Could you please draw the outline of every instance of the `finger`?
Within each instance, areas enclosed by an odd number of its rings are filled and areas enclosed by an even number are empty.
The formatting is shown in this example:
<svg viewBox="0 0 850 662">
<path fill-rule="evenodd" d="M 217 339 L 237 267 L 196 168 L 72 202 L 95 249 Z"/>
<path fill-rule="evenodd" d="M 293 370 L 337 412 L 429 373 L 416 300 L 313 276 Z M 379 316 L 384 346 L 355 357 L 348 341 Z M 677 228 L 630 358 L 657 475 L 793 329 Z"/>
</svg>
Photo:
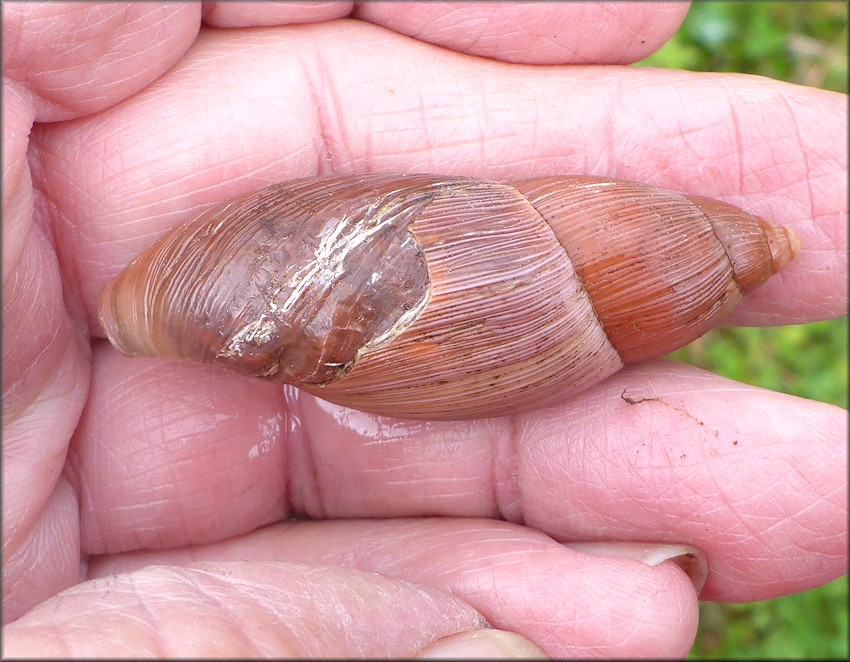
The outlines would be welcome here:
<svg viewBox="0 0 850 662">
<path fill-rule="evenodd" d="M 662 187 L 720 198 L 795 229 L 804 244 L 798 259 L 740 305 L 739 323 L 792 323 L 834 316 L 846 311 L 846 154 L 840 137 L 846 134 L 846 106 L 840 95 L 753 78 L 616 68 L 571 68 L 544 70 L 481 62 L 442 52 L 355 22 L 336 22 L 289 31 L 219 32 L 206 34 L 191 53 L 157 85 L 96 121 L 38 130 L 40 187 L 55 203 L 57 235 L 75 258 L 83 299 L 96 333 L 96 296 L 108 280 L 158 235 L 210 204 L 278 180 L 327 172 L 400 171 L 456 172 L 506 181 L 551 173 L 584 173 L 646 181 Z"/>
<path fill-rule="evenodd" d="M 691 544 L 706 553 L 712 571 L 703 594 L 710 599 L 761 600 L 823 584 L 843 573 L 846 554 L 845 434 L 847 418 L 845 410 L 737 384 L 669 361 L 631 368 L 562 405 L 516 417 L 448 423 L 432 423 L 385 419 L 331 405 L 287 388 L 287 401 L 276 401 L 271 384 L 243 383 L 244 394 L 233 385 L 227 398 L 221 398 L 211 370 L 158 360 L 125 359 L 103 348 L 96 358 L 90 406 L 74 439 L 76 475 L 86 488 L 81 509 L 83 548 L 88 553 L 146 548 L 165 548 L 218 540 L 293 514 L 313 518 L 445 516 L 501 518 L 530 525 L 562 541 L 641 541 Z M 787 570 L 805 551 L 806 573 Z M 281 409 L 281 425 L 263 425 L 275 417 L 275 401 Z M 220 422 L 242 420 L 242 427 L 223 427 Z M 241 378 L 217 372 L 223 383 Z"/>
<path fill-rule="evenodd" d="M 236 28 L 269 26 L 326 21 L 344 17 L 351 13 L 353 2 L 334 1 L 330 2 L 299 2 L 238 2 L 203 2 L 203 19 L 206 24 L 221 28 Z"/>
<path fill-rule="evenodd" d="M 60 476 L 68 442 L 85 397 L 88 382 L 87 345 L 83 329 L 73 325 L 65 309 L 59 270 L 45 228 L 34 224 L 32 187 L 26 159 L 27 139 L 36 109 L 20 86 L 4 78 L 3 148 L 3 277 L 2 286 L 3 390 L 2 409 L 3 431 L 3 621 L 14 619 L 34 603 L 77 581 L 79 570 L 79 536 L 75 496 Z M 41 569 L 33 574 L 34 565 Z"/>
<path fill-rule="evenodd" d="M 15 81 L 33 94 L 38 121 L 51 121 L 76 117 L 106 108 L 140 90 L 155 80 L 180 58 L 194 40 L 200 21 L 200 7 L 195 3 L 162 4 L 158 3 L 102 3 L 84 4 L 59 3 L 11 3 L 4 8 L 3 33 L 4 48 L 3 61 L 4 77 Z"/>
<path fill-rule="evenodd" d="M 83 329 L 73 324 L 65 308 L 62 284 L 53 251 L 40 226 L 32 225 L 26 235 L 13 269 L 3 283 L 2 335 L 3 339 L 3 545 L 3 619 L 14 618 L 33 603 L 76 581 L 79 570 L 78 524 L 76 498 L 61 476 L 68 443 L 84 404 L 88 385 L 88 342 Z M 7 227 L 30 225 L 29 219 L 15 218 L 15 212 L 4 218 L 4 238 Z M 41 569 L 37 574 L 32 572 L 33 562 Z"/>
<path fill-rule="evenodd" d="M 34 120 L 35 110 L 32 104 L 27 101 L 25 91 L 11 82 L 4 80 L 3 99 L 4 111 L 2 119 L 3 133 L 3 189 L 2 193 L 3 209 L 2 281 L 5 287 L 8 277 L 15 269 L 28 238 L 33 216 L 33 201 L 32 182 L 26 156 L 29 134 Z"/>
<path fill-rule="evenodd" d="M 420 40 L 462 52 L 512 62 L 534 64 L 627 64 L 644 58 L 662 46 L 677 30 L 688 11 L 689 3 L 620 2 L 616 3 L 555 3 L 445 2 L 439 3 L 363 2 L 357 4 L 353 16 L 385 27 Z"/>
<path fill-rule="evenodd" d="M 62 472 L 68 442 L 84 403 L 88 384 L 88 328 L 75 317 L 75 289 L 62 277 L 52 242 L 51 220 L 44 212 L 44 199 L 34 200 L 28 158 L 33 152 L 28 140 L 33 122 L 69 118 L 108 106 L 146 86 L 179 57 L 194 35 L 185 18 L 191 11 L 158 6 L 84 5 L 73 3 L 15 3 L 3 7 L 3 149 L 3 420 L 4 426 L 3 619 L 13 619 L 41 600 L 76 582 L 79 574 L 79 536 L 76 496 Z M 165 21 L 171 32 L 159 34 Z"/>
<path fill-rule="evenodd" d="M 3 98 L 5 110 L 3 117 L 4 162 L 3 179 L 4 238 L 3 253 L 3 279 L 12 270 L 24 243 L 33 214 L 32 187 L 26 154 L 33 122 L 66 119 L 106 108 L 148 85 L 178 60 L 191 44 L 197 31 L 197 10 L 190 4 L 177 7 L 146 3 L 139 5 L 117 3 L 86 5 L 60 3 L 12 3 L 3 10 Z"/>
<path fill-rule="evenodd" d="M 342 2 L 255 3 L 251 2 L 233 3 L 204 3 L 204 22 L 222 28 L 268 26 L 326 21 L 350 15 L 412 37 L 458 51 L 507 61 L 534 64 L 599 63 L 628 63 L 643 59 L 664 44 L 679 27 L 688 10 L 689 3 L 626 3 L 554 5 L 541 3 L 508 4 L 502 3 L 427 3 L 371 2 L 359 3 L 352 14 L 354 3 Z M 587 24 L 595 28 L 591 31 L 586 29 Z"/>
<path fill-rule="evenodd" d="M 95 346 L 90 397 L 72 441 L 69 459 L 79 500 L 83 550 L 92 554 L 143 548 L 158 548 L 220 540 L 290 516 L 289 494 L 296 452 L 280 442 L 292 423 L 281 405 L 277 386 L 257 380 L 246 381 L 223 370 L 209 371 L 199 366 L 173 371 L 165 361 L 129 361 L 102 344 Z"/>
<path fill-rule="evenodd" d="M 695 588 L 674 560 L 652 566 L 636 559 L 615 559 L 590 556 L 572 550 L 529 528 L 488 520 L 438 518 L 377 521 L 291 522 L 271 526 L 231 541 L 170 551 L 145 552 L 92 559 L 88 566 L 90 577 L 96 578 L 161 563 L 183 565 L 202 560 L 219 562 L 224 560 L 305 561 L 356 568 L 423 585 L 454 595 L 476 609 L 495 627 L 515 632 L 539 644 L 549 656 L 560 658 L 647 658 L 684 656 L 692 644 L 697 625 L 698 611 Z"/>
<path fill-rule="evenodd" d="M 48 657 L 127 656 L 188 657 L 213 655 L 219 657 L 411 657 L 445 638 L 462 633 L 474 633 L 487 626 L 479 614 L 448 594 L 362 572 L 312 564 L 256 562 L 201 563 L 181 568 L 160 566 L 80 584 L 40 605 L 4 630 L 4 653 L 12 657 Z"/>
<path fill-rule="evenodd" d="M 561 541 L 641 541 L 691 544 L 706 553 L 711 571 L 702 595 L 708 599 L 743 601 L 766 599 L 818 586 L 846 573 L 847 538 L 846 445 L 847 410 L 730 382 L 691 367 L 662 361 L 626 369 L 599 386 L 558 406 L 514 417 L 447 426 L 386 421 L 338 407 L 292 391 L 291 415 L 304 424 L 298 439 L 317 456 L 317 501 L 330 517 L 438 515 L 500 517 L 536 528 Z M 799 558 L 805 555 L 807 571 L 799 573 Z"/>
</svg>

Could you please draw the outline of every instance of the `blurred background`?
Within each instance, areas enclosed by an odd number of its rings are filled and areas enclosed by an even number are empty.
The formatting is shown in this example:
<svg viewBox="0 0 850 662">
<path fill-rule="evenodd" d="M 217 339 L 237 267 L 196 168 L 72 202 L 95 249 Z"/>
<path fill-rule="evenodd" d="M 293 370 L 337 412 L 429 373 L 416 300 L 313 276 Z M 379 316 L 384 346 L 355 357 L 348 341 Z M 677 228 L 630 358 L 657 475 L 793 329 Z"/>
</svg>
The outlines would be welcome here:
<svg viewBox="0 0 850 662">
<path fill-rule="evenodd" d="M 844 2 L 713 2 L 694 2 L 682 28 L 666 46 L 638 65 L 705 71 L 752 73 L 799 84 L 847 93 L 848 4 Z M 848 408 L 848 329 L 846 317 L 835 321 L 770 329 L 744 328 L 715 330 L 670 357 L 699 366 L 732 379 Z M 745 604 L 701 603 L 700 631 L 689 659 L 721 658 L 728 659 L 848 659 L 848 576 L 809 592 L 769 601 Z"/>
</svg>

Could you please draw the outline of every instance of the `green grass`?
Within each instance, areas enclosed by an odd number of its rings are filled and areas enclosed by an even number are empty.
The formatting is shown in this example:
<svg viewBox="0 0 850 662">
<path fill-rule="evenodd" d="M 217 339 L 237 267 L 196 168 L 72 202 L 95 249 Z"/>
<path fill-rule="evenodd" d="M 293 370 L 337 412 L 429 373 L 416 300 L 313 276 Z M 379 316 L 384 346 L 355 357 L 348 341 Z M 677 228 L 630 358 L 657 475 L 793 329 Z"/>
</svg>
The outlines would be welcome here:
<svg viewBox="0 0 850 662">
<path fill-rule="evenodd" d="M 767 601 L 743 604 L 700 603 L 700 626 L 696 642 L 688 659 L 848 659 L 848 644 L 847 575 L 820 588 L 795 595 Z"/>
<path fill-rule="evenodd" d="M 641 64 L 699 71 L 722 71 L 750 73 L 847 93 L 847 4 L 843 2 L 695 2 L 682 28 L 668 44 Z M 848 403 L 848 326 L 846 318 L 813 324 L 769 329 L 742 328 L 717 329 L 670 356 L 739 381 L 845 407 Z M 690 659 L 848 659 L 848 583 L 846 575 L 832 583 L 807 592 L 768 601 L 746 604 L 701 603 L 699 632 Z"/>
<path fill-rule="evenodd" d="M 848 340 L 848 320 L 844 318 L 804 325 L 769 328 L 717 328 L 685 347 L 669 355 L 671 358 L 693 364 L 738 381 L 843 407 L 847 407 L 848 379 L 847 346 Z"/>
<path fill-rule="evenodd" d="M 690 70 L 750 73 L 815 87 L 843 92 L 847 92 L 847 2 L 694 2 L 681 30 L 661 50 L 640 63 L 646 65 Z"/>
</svg>

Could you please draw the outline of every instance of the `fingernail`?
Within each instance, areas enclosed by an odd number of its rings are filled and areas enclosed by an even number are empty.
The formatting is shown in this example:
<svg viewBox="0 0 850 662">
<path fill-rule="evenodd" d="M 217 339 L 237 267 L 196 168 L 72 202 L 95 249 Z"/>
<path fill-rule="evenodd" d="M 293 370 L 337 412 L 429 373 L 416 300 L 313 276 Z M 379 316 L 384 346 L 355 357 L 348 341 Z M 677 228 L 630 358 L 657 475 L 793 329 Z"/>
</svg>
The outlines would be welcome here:
<svg viewBox="0 0 850 662">
<path fill-rule="evenodd" d="M 698 596 L 707 580 L 708 568 L 707 559 L 704 553 L 691 545 L 671 544 L 661 544 L 629 542 L 572 542 L 564 545 L 576 551 L 596 556 L 616 558 L 624 558 L 638 561 L 652 567 L 668 561 L 676 564 L 684 571 L 693 584 Z"/>
<path fill-rule="evenodd" d="M 493 629 L 485 629 L 468 632 L 460 633 L 441 639 L 421 650 L 415 657 L 420 658 L 445 659 L 453 658 L 458 659 L 483 659 L 506 658 L 548 659 L 547 655 L 537 646 L 530 641 L 519 635 L 511 632 Z"/>
</svg>

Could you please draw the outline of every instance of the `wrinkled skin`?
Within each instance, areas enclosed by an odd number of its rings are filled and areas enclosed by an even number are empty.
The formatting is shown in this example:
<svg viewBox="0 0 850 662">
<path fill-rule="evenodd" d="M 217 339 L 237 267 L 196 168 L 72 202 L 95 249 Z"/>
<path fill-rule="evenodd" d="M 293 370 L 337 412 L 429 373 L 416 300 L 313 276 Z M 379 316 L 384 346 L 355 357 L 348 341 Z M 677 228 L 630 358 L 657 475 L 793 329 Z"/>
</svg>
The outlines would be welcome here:
<svg viewBox="0 0 850 662">
<path fill-rule="evenodd" d="M 846 98 L 841 95 L 754 77 L 627 68 L 673 35 L 688 8 L 679 4 L 425 5 L 306 3 L 296 5 L 109 4 L 4 4 L 3 212 L 3 608 L 5 654 L 312 655 L 410 656 L 472 632 L 509 652 L 543 652 L 556 656 L 683 656 L 697 629 L 697 592 L 678 564 L 641 562 L 638 552 L 610 559 L 608 542 L 686 543 L 703 551 L 710 569 L 701 599 L 732 601 L 762 600 L 812 588 L 842 575 L 847 565 L 846 411 L 751 387 L 663 360 L 631 368 L 580 396 L 547 409 L 502 419 L 440 424 L 390 420 L 342 409 L 286 388 L 204 367 L 122 357 L 105 341 L 95 313 L 99 290 L 153 238 L 212 204 L 283 179 L 331 173 L 419 171 L 509 180 L 556 173 L 580 173 L 644 181 L 661 187 L 723 199 L 795 229 L 804 245 L 798 260 L 743 302 L 732 321 L 751 324 L 801 323 L 846 314 Z M 520 635 L 501 639 L 488 626 Z"/>
</svg>

